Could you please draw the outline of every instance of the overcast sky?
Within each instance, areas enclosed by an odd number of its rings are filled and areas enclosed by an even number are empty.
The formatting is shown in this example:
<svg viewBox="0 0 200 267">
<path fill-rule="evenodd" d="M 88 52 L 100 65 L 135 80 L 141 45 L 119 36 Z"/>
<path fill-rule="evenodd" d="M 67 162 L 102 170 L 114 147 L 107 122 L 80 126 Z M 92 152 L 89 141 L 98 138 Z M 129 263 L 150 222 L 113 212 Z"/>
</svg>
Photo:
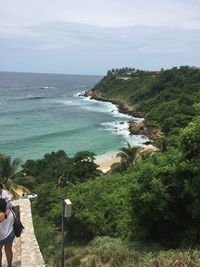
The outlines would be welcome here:
<svg viewBox="0 0 200 267">
<path fill-rule="evenodd" d="M 109 68 L 132 67 L 143 69 L 153 69 L 168 68 L 181 65 L 200 65 L 200 0 L 92 0 L 0 0 L 0 71 L 13 71 L 82 74 L 105 74 Z"/>
</svg>

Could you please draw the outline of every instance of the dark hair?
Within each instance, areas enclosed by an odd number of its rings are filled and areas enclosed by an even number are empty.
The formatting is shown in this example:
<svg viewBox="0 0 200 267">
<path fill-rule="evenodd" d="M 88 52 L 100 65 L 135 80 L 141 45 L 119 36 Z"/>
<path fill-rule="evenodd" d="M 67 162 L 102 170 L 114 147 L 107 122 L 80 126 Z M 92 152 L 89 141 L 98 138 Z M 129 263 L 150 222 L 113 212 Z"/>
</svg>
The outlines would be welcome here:
<svg viewBox="0 0 200 267">
<path fill-rule="evenodd" d="M 5 200 L 5 199 L 0 198 L 0 212 L 6 212 L 6 208 L 7 204 Z"/>
<path fill-rule="evenodd" d="M 3 185 L 4 184 L 0 183 L 0 189 L 3 189 Z"/>
</svg>

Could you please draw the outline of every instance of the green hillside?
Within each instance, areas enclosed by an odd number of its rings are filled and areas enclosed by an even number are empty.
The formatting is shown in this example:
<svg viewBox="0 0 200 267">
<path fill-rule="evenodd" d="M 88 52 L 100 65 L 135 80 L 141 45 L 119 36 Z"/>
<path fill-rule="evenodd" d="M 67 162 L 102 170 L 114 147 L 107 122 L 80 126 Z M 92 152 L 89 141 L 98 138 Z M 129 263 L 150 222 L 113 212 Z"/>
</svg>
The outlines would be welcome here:
<svg viewBox="0 0 200 267">
<path fill-rule="evenodd" d="M 167 141 L 158 152 L 151 154 L 144 154 L 137 158 L 138 148 L 128 146 L 120 149 L 121 157 L 121 162 L 114 165 L 108 174 L 104 174 L 98 170 L 95 161 L 95 154 L 87 151 L 79 152 L 70 158 L 64 150 L 45 154 L 42 159 L 28 160 L 22 165 L 19 173 L 11 176 L 8 170 L 12 169 L 11 158 L 0 154 L 0 178 L 8 181 L 12 180 L 13 185 L 20 184 L 37 193 L 38 198 L 32 201 L 32 208 L 35 232 L 48 267 L 55 267 L 60 266 L 61 228 L 61 207 L 59 198 L 63 196 L 70 199 L 73 204 L 73 212 L 71 217 L 65 220 L 65 266 L 102 267 L 160 267 L 183 266 L 200 267 L 200 230 L 199 226 L 200 218 L 200 70 L 193 67 L 182 67 L 158 72 L 150 72 L 131 69 L 112 70 L 89 92 L 94 98 L 113 101 L 132 111 L 143 112 L 148 123 L 160 125 L 166 134 Z"/>
<path fill-rule="evenodd" d="M 200 69 L 193 67 L 183 66 L 179 68 L 173 68 L 169 70 L 163 70 L 155 72 L 149 71 L 144 71 L 126 68 L 123 69 L 108 71 L 107 75 L 91 90 L 91 94 L 98 96 L 126 103 L 137 110 L 145 113 L 146 120 L 151 124 L 160 126 L 165 133 L 177 133 L 177 129 L 184 127 L 196 114 L 193 104 L 200 101 Z"/>
</svg>

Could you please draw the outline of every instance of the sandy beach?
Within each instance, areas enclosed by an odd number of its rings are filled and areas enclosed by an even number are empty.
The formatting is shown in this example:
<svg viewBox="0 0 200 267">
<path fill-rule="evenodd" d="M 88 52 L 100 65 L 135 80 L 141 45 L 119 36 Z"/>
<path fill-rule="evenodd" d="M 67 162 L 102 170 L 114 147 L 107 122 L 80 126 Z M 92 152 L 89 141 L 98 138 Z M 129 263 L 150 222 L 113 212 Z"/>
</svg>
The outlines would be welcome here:
<svg viewBox="0 0 200 267">
<path fill-rule="evenodd" d="M 98 156 L 95 161 L 95 163 L 99 165 L 98 169 L 105 173 L 110 170 L 111 167 L 113 163 L 121 162 L 120 161 L 120 157 L 117 157 L 117 151 L 116 153 L 108 154 L 110 153 L 100 156 Z M 160 150 L 156 147 L 152 145 L 143 145 L 139 147 L 141 148 L 140 149 L 137 157 L 138 161 L 141 157 L 141 155 L 146 153 L 148 154 L 152 154 Z"/>
<path fill-rule="evenodd" d="M 120 157 L 116 157 L 118 156 L 115 154 L 111 154 L 113 155 L 104 155 L 96 158 L 95 163 L 99 165 L 98 169 L 99 169 L 103 172 L 105 173 L 110 170 L 112 164 L 115 163 L 120 162 Z"/>
</svg>

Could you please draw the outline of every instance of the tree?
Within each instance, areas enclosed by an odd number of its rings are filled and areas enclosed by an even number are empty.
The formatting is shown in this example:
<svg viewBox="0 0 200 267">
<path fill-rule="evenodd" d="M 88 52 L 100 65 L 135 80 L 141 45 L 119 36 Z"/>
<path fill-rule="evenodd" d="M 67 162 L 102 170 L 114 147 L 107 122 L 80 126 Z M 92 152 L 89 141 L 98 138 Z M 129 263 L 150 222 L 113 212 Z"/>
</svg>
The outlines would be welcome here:
<svg viewBox="0 0 200 267">
<path fill-rule="evenodd" d="M 70 175 L 72 171 L 71 170 L 73 167 L 73 161 L 67 155 L 63 150 L 60 150 L 56 152 L 46 153 L 42 159 L 34 160 L 28 160 L 22 165 L 23 171 L 27 173 L 29 175 L 36 177 L 37 182 L 40 183 L 53 181 L 57 182 L 58 178 L 61 176 L 65 177 L 72 176 Z"/>
<path fill-rule="evenodd" d="M 20 159 L 17 159 L 17 158 L 12 161 L 10 156 L 8 156 L 1 154 L 0 157 L 0 173 L 1 179 L 4 184 L 7 184 L 8 179 L 12 179 L 16 174 L 19 170 Z"/>
<path fill-rule="evenodd" d="M 176 159 L 179 155 L 178 151 L 171 151 L 166 153 L 158 153 L 148 159 L 140 163 L 135 170 L 133 177 L 134 182 L 131 187 L 130 195 L 132 210 L 133 238 L 137 238 L 154 242 L 158 242 L 164 244 L 176 245 L 180 241 L 180 237 L 183 232 L 184 213 L 183 204 L 184 202 L 181 198 L 183 183 L 176 171 L 177 164 Z"/>
<path fill-rule="evenodd" d="M 131 189 L 131 199 L 133 223 L 135 232 L 134 237 L 142 238 L 167 245 L 174 246 L 179 245 L 183 242 L 188 242 L 192 245 L 198 244 L 200 237 L 199 223 L 200 219 L 200 166 L 200 117 L 197 117 L 185 128 L 181 132 L 179 137 L 180 143 L 179 150 L 170 149 L 164 153 L 158 153 L 146 161 L 141 162 L 134 171 L 134 182 Z"/>
<path fill-rule="evenodd" d="M 52 152 L 44 155 L 44 158 L 35 161 L 29 160 L 22 166 L 24 171 L 30 175 L 35 176 L 37 183 L 44 183 L 48 182 L 53 181 L 59 186 L 63 187 L 69 184 L 75 184 L 79 182 L 82 182 L 90 178 L 94 178 L 102 173 L 97 169 L 98 165 L 94 161 L 96 154 L 87 151 L 79 152 L 73 157 L 69 158 L 64 151 L 61 150 L 56 152 Z"/>
<path fill-rule="evenodd" d="M 78 178 L 80 182 L 83 182 L 90 178 L 94 178 L 100 175 L 101 173 L 101 171 L 97 169 L 98 165 L 94 162 L 95 158 L 96 155 L 92 152 L 85 151 L 81 151 L 81 152 L 76 153 L 74 157 L 74 170 L 75 174 Z"/>
<path fill-rule="evenodd" d="M 121 163 L 125 164 L 128 168 L 128 166 L 132 166 L 134 163 L 138 154 L 138 152 L 139 148 L 137 147 L 133 147 L 128 143 L 127 142 L 127 147 L 123 147 L 121 148 L 119 153 L 116 155 L 119 157 L 121 157 Z"/>
<path fill-rule="evenodd" d="M 181 148 L 183 152 L 186 156 L 186 158 L 191 159 L 200 155 L 200 116 L 197 116 L 188 126 L 181 131 L 180 138 Z"/>
<path fill-rule="evenodd" d="M 19 197 L 19 191 L 22 192 L 29 193 L 30 191 L 25 187 L 16 183 L 15 179 L 20 172 L 19 171 L 19 167 L 21 160 L 16 158 L 12 161 L 10 156 L 0 154 L 0 179 L 2 183 L 9 192 L 15 197 Z"/>
</svg>

